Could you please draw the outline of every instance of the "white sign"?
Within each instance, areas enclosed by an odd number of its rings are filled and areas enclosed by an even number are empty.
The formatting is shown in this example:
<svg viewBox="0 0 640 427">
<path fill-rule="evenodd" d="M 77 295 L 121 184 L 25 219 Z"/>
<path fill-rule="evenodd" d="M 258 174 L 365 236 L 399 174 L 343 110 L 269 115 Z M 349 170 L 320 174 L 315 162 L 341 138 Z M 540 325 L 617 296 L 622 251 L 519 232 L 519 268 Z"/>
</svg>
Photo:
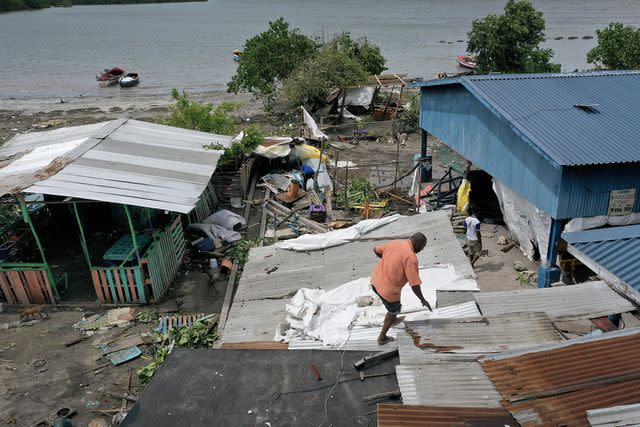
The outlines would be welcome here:
<svg viewBox="0 0 640 427">
<path fill-rule="evenodd" d="M 636 190 L 634 187 L 633 189 L 615 190 L 610 191 L 610 198 L 608 214 L 610 216 L 619 216 L 628 214 L 632 213 L 635 202 L 636 196 Z"/>
</svg>

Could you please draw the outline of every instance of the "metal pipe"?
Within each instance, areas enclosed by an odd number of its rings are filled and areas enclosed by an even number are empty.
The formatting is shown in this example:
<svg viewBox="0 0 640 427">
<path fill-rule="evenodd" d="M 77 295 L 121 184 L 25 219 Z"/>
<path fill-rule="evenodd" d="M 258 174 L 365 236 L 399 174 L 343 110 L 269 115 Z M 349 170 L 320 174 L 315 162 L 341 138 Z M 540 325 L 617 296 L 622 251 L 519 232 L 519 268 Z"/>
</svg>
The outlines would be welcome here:
<svg viewBox="0 0 640 427">
<path fill-rule="evenodd" d="M 125 204 L 123 205 L 127 218 L 132 238 L 132 241 L 136 255 L 137 260 L 139 261 L 140 259 L 139 249 L 137 243 L 137 239 L 135 230 L 131 216 L 127 205 Z"/>
<path fill-rule="evenodd" d="M 80 233 L 81 240 L 81 244 L 85 258 L 90 269 L 92 268 L 90 255 L 87 244 L 84 231 L 79 214 L 76 203 L 73 203 L 73 208 L 79 229 Z"/>
</svg>

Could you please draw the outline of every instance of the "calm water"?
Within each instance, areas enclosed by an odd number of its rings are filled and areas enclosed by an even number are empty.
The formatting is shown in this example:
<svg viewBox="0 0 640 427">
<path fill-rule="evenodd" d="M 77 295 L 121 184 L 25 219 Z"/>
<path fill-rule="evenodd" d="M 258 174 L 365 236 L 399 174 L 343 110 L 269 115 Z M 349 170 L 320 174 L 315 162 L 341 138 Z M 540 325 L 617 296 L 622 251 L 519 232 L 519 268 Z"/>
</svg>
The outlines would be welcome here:
<svg viewBox="0 0 640 427">
<path fill-rule="evenodd" d="M 392 2 L 375 0 L 210 0 L 206 3 L 81 6 L 0 15 L 0 98 L 90 95 L 116 96 L 121 91 L 118 87 L 98 89 L 93 76 L 98 69 L 118 65 L 141 73 L 141 86 L 126 93 L 166 93 L 172 86 L 193 91 L 215 90 L 224 88 L 236 65 L 232 60 L 231 51 L 242 46 L 245 39 L 265 29 L 268 21 L 281 16 L 308 34 L 328 37 L 337 32 L 347 30 L 358 36 L 366 36 L 381 47 L 391 71 L 429 77 L 438 72 L 456 72 L 455 56 L 463 53 L 467 44 L 456 41 L 465 39 L 472 20 L 502 10 L 505 0 L 397 0 Z M 580 39 L 613 21 L 636 25 L 640 24 L 640 0 L 536 0 L 535 6 L 544 12 L 547 25 L 547 45 L 556 51 L 555 59 L 566 70 L 586 68 L 585 55 L 596 41 Z M 579 40 L 567 40 L 567 36 L 579 36 Z M 552 40 L 563 35 L 564 40 Z"/>
</svg>

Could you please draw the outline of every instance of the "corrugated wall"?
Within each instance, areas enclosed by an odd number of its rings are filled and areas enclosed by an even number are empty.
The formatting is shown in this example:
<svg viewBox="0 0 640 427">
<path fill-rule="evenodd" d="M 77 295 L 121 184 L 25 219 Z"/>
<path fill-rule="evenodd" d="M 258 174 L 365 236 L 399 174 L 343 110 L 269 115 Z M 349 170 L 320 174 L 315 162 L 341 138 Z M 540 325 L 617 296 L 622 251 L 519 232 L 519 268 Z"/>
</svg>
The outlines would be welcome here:
<svg viewBox="0 0 640 427">
<path fill-rule="evenodd" d="M 504 183 L 553 217 L 556 217 L 561 169 L 547 157 L 527 144 L 523 140 L 506 121 L 498 117 L 462 86 L 433 87 L 422 90 L 422 99 L 421 126 L 467 159 Z"/>
<path fill-rule="evenodd" d="M 636 199 L 633 212 L 640 212 L 640 163 L 612 165 L 572 167 L 565 168 L 562 178 L 558 210 L 558 218 L 586 217 L 602 215 L 607 215 L 608 211 L 611 190 L 616 190 L 636 188 Z"/>
</svg>

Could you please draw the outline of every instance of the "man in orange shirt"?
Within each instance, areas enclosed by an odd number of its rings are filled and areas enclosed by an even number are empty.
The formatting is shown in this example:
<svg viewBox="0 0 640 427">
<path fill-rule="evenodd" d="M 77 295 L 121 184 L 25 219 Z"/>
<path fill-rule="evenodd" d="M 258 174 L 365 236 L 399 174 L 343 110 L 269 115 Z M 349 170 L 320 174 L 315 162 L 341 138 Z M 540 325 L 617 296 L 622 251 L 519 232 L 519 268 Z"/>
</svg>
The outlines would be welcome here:
<svg viewBox="0 0 640 427">
<path fill-rule="evenodd" d="M 401 310 L 400 296 L 402 289 L 408 282 L 414 293 L 425 307 L 432 310 L 429 304 L 422 294 L 420 287 L 422 283 L 419 274 L 418 261 L 416 255 L 426 246 L 427 240 L 423 233 L 416 233 L 408 240 L 393 240 L 383 245 L 375 246 L 374 253 L 381 259 L 376 266 L 371 276 L 371 285 L 373 290 L 381 299 L 387 311 L 381 332 L 378 338 L 378 344 L 383 345 L 394 340 L 386 335 L 390 327 L 403 321 L 405 317 L 397 317 Z"/>
</svg>

